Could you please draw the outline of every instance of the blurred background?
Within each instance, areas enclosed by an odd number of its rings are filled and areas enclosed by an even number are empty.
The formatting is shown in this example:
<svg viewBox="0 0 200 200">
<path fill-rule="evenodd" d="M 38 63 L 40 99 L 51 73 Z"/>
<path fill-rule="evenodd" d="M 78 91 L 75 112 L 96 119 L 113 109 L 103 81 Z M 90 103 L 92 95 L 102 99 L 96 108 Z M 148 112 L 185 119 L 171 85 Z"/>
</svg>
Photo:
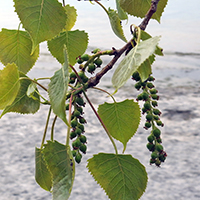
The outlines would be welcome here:
<svg viewBox="0 0 200 200">
<path fill-rule="evenodd" d="M 159 45 L 164 49 L 164 57 L 156 57 L 156 61 L 153 65 L 153 75 L 156 77 L 155 84 L 159 92 L 160 99 L 158 102 L 159 108 L 162 112 L 161 118 L 165 125 L 162 130 L 163 145 L 168 155 L 166 162 L 162 164 L 161 168 L 149 165 L 150 154 L 146 147 L 149 131 L 143 129 L 144 116 L 142 116 L 140 127 L 137 132 L 127 145 L 127 154 L 131 154 L 136 158 L 145 166 L 148 173 L 149 179 L 146 191 L 140 200 L 147 200 L 151 199 L 158 200 L 183 200 L 188 199 L 195 200 L 200 199 L 200 165 L 199 158 L 200 152 L 199 148 L 200 144 L 200 42 L 199 38 L 200 34 L 200 1 L 196 0 L 191 1 L 183 0 L 168 0 L 168 4 L 165 9 L 160 24 L 156 20 L 151 20 L 146 30 L 152 36 L 162 35 Z M 12 113 L 7 114 L 0 119 L 0 200 L 42 200 L 51 199 L 51 194 L 41 189 L 34 180 L 34 152 L 35 146 L 40 146 L 44 129 L 48 108 L 43 105 L 37 115 L 27 115 L 23 116 L 18 114 Z M 85 127 L 88 140 L 88 149 L 87 153 L 83 158 L 81 164 L 76 166 L 76 176 L 72 193 L 70 199 L 76 200 L 80 199 L 85 200 L 103 200 L 108 199 L 102 189 L 96 183 L 86 169 L 87 159 L 100 152 L 114 152 L 113 148 L 104 131 L 95 117 L 90 108 L 86 105 L 85 110 L 85 116 L 88 122 Z M 78 14 L 77 23 L 73 29 L 84 30 L 89 33 L 89 43 L 88 52 L 97 47 L 103 49 L 120 48 L 125 44 L 115 36 L 110 27 L 107 16 L 101 7 L 88 1 L 84 1 L 66 0 L 66 4 L 73 5 L 77 10 Z M 52 76 L 55 70 L 60 69 L 60 64 L 49 53 L 45 42 L 40 45 L 40 57 L 36 63 L 35 67 L 30 71 L 28 75 L 33 78 Z M 14 11 L 13 0 L 1 1 L 0 12 L 0 28 L 17 29 L 19 22 L 17 15 Z M 129 81 L 115 96 L 117 101 L 121 101 L 127 98 L 134 98 L 139 94 L 134 88 L 135 82 Z M 99 92 L 92 90 L 87 92 L 95 107 L 107 101 L 111 101 L 107 96 Z M 59 142 L 64 143 L 66 136 L 66 127 L 62 121 L 58 120 L 55 129 L 55 137 Z M 124 31 L 127 39 L 132 38 L 129 29 L 130 24 L 140 25 L 141 18 L 130 17 L 128 22 L 123 22 Z M 114 90 L 111 86 L 112 71 L 104 77 L 100 85 L 105 89 L 112 93 Z M 107 8 L 110 7 L 115 9 L 115 1 L 101 0 L 102 4 Z M 110 58 L 105 56 L 104 64 L 108 63 Z M 122 145 L 117 143 L 118 147 L 122 150 Z M 4 66 L 0 64 L 0 70 Z"/>
</svg>

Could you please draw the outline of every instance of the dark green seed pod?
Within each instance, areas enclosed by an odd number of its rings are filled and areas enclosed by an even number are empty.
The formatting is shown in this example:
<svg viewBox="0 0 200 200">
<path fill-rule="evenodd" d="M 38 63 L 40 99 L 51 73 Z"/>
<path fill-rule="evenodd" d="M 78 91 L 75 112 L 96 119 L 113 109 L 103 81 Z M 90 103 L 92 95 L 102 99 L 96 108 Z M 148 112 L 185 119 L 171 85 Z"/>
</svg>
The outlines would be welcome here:
<svg viewBox="0 0 200 200">
<path fill-rule="evenodd" d="M 154 151 L 155 147 L 156 146 L 152 143 L 149 143 L 146 145 L 149 150 L 150 151 Z"/>
<path fill-rule="evenodd" d="M 83 124 L 79 124 L 78 122 L 77 127 L 82 130 L 83 133 L 84 131 L 84 125 Z"/>
<path fill-rule="evenodd" d="M 79 149 L 81 149 L 79 150 L 85 154 L 87 149 L 87 146 L 84 144 L 82 144 Z"/>
<path fill-rule="evenodd" d="M 155 163 L 156 166 L 159 167 L 161 163 L 161 162 L 158 158 Z"/>
<path fill-rule="evenodd" d="M 73 113 L 73 116 L 78 117 L 82 114 L 77 110 L 76 109 Z"/>
<path fill-rule="evenodd" d="M 76 118 L 74 118 L 71 122 L 71 125 L 74 129 L 77 125 L 77 123 L 78 123 Z"/>
<path fill-rule="evenodd" d="M 147 87 L 151 89 L 151 88 L 155 87 L 151 82 L 147 82 Z"/>
<path fill-rule="evenodd" d="M 132 79 L 136 81 L 140 81 L 141 78 L 140 77 L 139 73 L 137 71 L 132 74 Z"/>
<path fill-rule="evenodd" d="M 138 95 L 136 100 L 138 101 L 143 100 L 143 94 L 140 94 Z"/>
<path fill-rule="evenodd" d="M 79 58 L 78 57 L 77 62 L 78 64 L 82 64 L 83 62 L 83 60 Z"/>
<path fill-rule="evenodd" d="M 74 150 L 70 151 L 72 152 L 72 156 L 75 157 L 76 156 L 76 152 L 78 152 Z"/>
<path fill-rule="evenodd" d="M 159 143 L 162 143 L 162 139 L 160 137 L 155 140 Z"/>
<path fill-rule="evenodd" d="M 66 104 L 65 109 L 68 110 L 69 110 L 69 104 Z"/>
<path fill-rule="evenodd" d="M 93 73 L 95 71 L 96 67 L 94 64 L 95 63 L 90 63 L 88 66 L 87 70 L 89 73 Z"/>
<path fill-rule="evenodd" d="M 163 150 L 163 146 L 160 144 L 156 144 L 155 148 L 158 152 L 162 152 Z"/>
<path fill-rule="evenodd" d="M 159 160 L 162 162 L 164 162 L 166 158 L 166 156 L 162 154 L 159 155 Z"/>
<path fill-rule="evenodd" d="M 83 108 L 78 106 L 77 105 L 76 110 L 78 110 L 82 115 L 83 113 Z"/>
<path fill-rule="evenodd" d="M 150 164 L 153 164 L 157 161 L 155 159 L 150 159 Z"/>
<path fill-rule="evenodd" d="M 145 128 L 147 129 L 151 127 L 151 123 L 147 122 L 146 121 L 144 129 Z"/>
<path fill-rule="evenodd" d="M 146 80 L 150 81 L 154 81 L 156 79 L 152 76 L 151 76 Z"/>
<path fill-rule="evenodd" d="M 142 82 L 141 85 L 145 88 L 147 84 L 146 82 Z"/>
<path fill-rule="evenodd" d="M 157 109 L 153 109 L 153 113 L 156 115 L 159 115 L 160 117 L 161 113 L 160 110 Z"/>
<path fill-rule="evenodd" d="M 86 143 L 87 139 L 86 136 L 82 135 L 79 137 L 79 138 L 82 143 Z"/>
<path fill-rule="evenodd" d="M 162 126 L 163 128 L 164 124 L 162 123 L 163 122 L 159 120 L 157 121 L 156 122 L 158 126 Z"/>
<path fill-rule="evenodd" d="M 156 159 L 158 157 L 158 153 L 156 152 L 152 152 L 151 157 L 152 159 Z"/>
<path fill-rule="evenodd" d="M 149 94 L 146 92 L 144 92 L 142 93 L 143 97 L 144 102 L 145 101 L 149 99 Z"/>
<path fill-rule="evenodd" d="M 77 77 L 75 72 L 71 72 L 70 74 L 70 78 L 77 78 Z"/>
<path fill-rule="evenodd" d="M 153 135 L 149 135 L 147 139 L 149 142 L 149 143 L 153 143 L 154 139 L 155 139 Z"/>
<path fill-rule="evenodd" d="M 81 135 L 82 131 L 83 132 L 80 128 L 76 127 L 75 132 L 77 135 Z"/>
<path fill-rule="evenodd" d="M 70 139 L 72 139 L 76 137 L 78 135 L 74 132 L 76 131 L 72 131 L 70 134 Z"/>
<path fill-rule="evenodd" d="M 69 84 L 74 84 L 76 80 L 75 78 L 70 78 L 69 80 Z"/>
<path fill-rule="evenodd" d="M 157 101 L 153 101 L 151 102 L 153 107 L 159 106 L 158 105 Z"/>
<path fill-rule="evenodd" d="M 159 120 L 159 117 L 157 115 L 153 115 L 153 117 L 155 120 Z"/>
<path fill-rule="evenodd" d="M 159 96 L 156 94 L 151 94 L 152 99 L 157 100 L 159 100 Z"/>
<path fill-rule="evenodd" d="M 79 117 L 79 122 L 82 124 L 87 123 L 85 119 L 82 117 L 80 119 Z"/>
<path fill-rule="evenodd" d="M 79 139 L 78 137 L 73 143 L 72 141 L 72 146 L 74 149 L 78 149 L 81 145 L 82 144 L 80 140 Z"/>
<path fill-rule="evenodd" d="M 142 86 L 141 83 L 142 82 L 138 82 L 133 86 L 138 90 L 140 90 L 141 86 Z"/>
<path fill-rule="evenodd" d="M 90 57 L 88 54 L 83 54 L 81 57 L 82 60 L 84 61 L 88 61 Z"/>
<path fill-rule="evenodd" d="M 142 110 L 142 112 L 143 114 L 147 112 L 147 109 L 143 107 Z"/>
<path fill-rule="evenodd" d="M 150 93 L 152 94 L 156 94 L 158 91 L 154 88 L 152 89 L 150 89 Z"/>
<path fill-rule="evenodd" d="M 151 106 L 149 102 L 147 100 L 144 104 L 144 108 L 148 110 L 151 110 Z"/>
<path fill-rule="evenodd" d="M 147 114 L 146 117 L 147 122 L 148 121 L 152 121 L 153 119 L 153 115 L 151 114 Z"/>
<path fill-rule="evenodd" d="M 161 133 L 161 131 L 157 128 L 156 127 L 153 131 L 153 135 L 157 138 L 159 138 Z"/>
<path fill-rule="evenodd" d="M 96 67 L 100 67 L 103 62 L 102 61 L 100 58 L 96 58 L 98 59 L 94 60 L 94 63 L 98 66 Z"/>
<path fill-rule="evenodd" d="M 78 152 L 75 157 L 75 161 L 79 164 L 81 162 L 82 156 L 79 152 Z"/>
<path fill-rule="evenodd" d="M 80 106 L 84 106 L 85 105 L 84 101 L 82 97 L 77 97 L 75 100 L 78 105 Z"/>
</svg>

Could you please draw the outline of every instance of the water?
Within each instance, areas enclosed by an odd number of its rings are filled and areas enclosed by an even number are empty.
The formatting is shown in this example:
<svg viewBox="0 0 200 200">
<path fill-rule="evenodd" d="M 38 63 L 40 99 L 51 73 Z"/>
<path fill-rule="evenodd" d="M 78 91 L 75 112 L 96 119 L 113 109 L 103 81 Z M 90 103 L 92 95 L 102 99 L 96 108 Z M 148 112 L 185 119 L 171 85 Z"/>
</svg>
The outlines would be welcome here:
<svg viewBox="0 0 200 200">
<path fill-rule="evenodd" d="M 164 48 L 165 57 L 158 57 L 153 67 L 153 72 L 156 78 L 156 85 L 159 91 L 160 98 L 159 103 L 159 107 L 162 111 L 162 119 L 165 124 L 162 130 L 163 144 L 168 154 L 168 158 L 161 168 L 158 168 L 148 165 L 148 160 L 150 155 L 146 148 L 146 138 L 150 132 L 142 129 L 143 118 L 138 132 L 128 144 L 126 153 L 129 153 L 140 160 L 147 170 L 149 178 L 147 189 L 141 200 L 147 200 L 151 199 L 160 200 L 183 200 L 188 199 L 195 200 L 200 199 L 200 174 L 199 170 L 200 166 L 199 158 L 200 134 L 200 116 L 199 112 L 200 106 L 200 66 L 199 62 L 200 56 L 200 40 L 198 39 L 200 34 L 200 15 L 199 11 L 200 3 L 198 0 L 189 1 L 183 0 L 170 0 L 164 14 L 160 24 L 152 20 L 147 30 L 151 35 L 162 35 L 160 46 Z M 12 113 L 4 116 L 0 121 L 0 150 L 1 154 L 0 161 L 0 200 L 41 200 L 51 199 L 51 195 L 47 192 L 42 190 L 35 182 L 34 177 L 34 147 L 40 145 L 44 128 L 45 119 L 47 114 L 47 107 L 42 106 L 41 110 L 35 115 L 29 115 L 23 116 Z M 106 135 L 88 106 L 85 107 L 86 118 L 89 122 L 86 126 L 86 132 L 88 139 L 88 151 L 81 164 L 77 165 L 75 182 L 70 199 L 76 200 L 80 199 L 87 200 L 89 199 L 100 200 L 108 199 L 102 190 L 87 172 L 86 165 L 86 160 L 99 152 L 114 152 Z M 109 48 L 113 46 L 119 48 L 124 44 L 115 37 L 107 23 L 107 17 L 99 7 L 83 1 L 79 2 L 72 0 L 66 1 L 76 6 L 79 11 L 79 17 L 74 29 L 86 29 L 90 34 L 90 48 L 95 47 Z M 30 71 L 29 76 L 33 77 L 53 75 L 55 69 L 60 67 L 56 60 L 48 55 L 45 43 L 42 43 L 41 50 L 41 57 L 37 62 L 35 68 Z M 6 6 L 0 6 L 0 28 L 4 27 L 15 30 L 18 26 L 17 14 L 13 13 L 12 0 L 8 0 L 3 3 Z M 119 102 L 125 98 L 134 98 L 138 93 L 133 88 L 133 82 L 129 81 L 117 95 L 116 93 L 116 98 Z M 105 94 L 91 90 L 89 96 L 96 107 L 105 101 L 111 101 Z M 59 120 L 55 128 L 56 139 L 61 142 L 65 142 L 66 132 L 66 128 L 63 123 Z M 113 90 L 110 86 L 110 81 L 111 75 L 107 75 L 100 85 L 112 93 Z M 140 19 L 136 18 L 132 18 L 129 23 L 140 24 Z M 114 3 L 110 1 L 101 1 L 107 6 L 113 7 Z M 127 27 L 126 36 L 131 36 Z M 122 149 L 122 145 L 118 144 L 119 149 Z M 98 21 L 93 20 L 98 15 Z M 97 94 L 99 98 L 96 99 Z"/>
</svg>

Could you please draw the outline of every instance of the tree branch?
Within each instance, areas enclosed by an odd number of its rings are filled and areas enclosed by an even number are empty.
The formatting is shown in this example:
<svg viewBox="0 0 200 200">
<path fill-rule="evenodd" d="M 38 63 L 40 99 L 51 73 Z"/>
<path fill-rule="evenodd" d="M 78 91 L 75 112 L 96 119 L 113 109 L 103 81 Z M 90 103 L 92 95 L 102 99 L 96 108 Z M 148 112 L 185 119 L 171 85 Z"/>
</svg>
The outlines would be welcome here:
<svg viewBox="0 0 200 200">
<path fill-rule="evenodd" d="M 133 42 L 132 38 L 125 46 L 118 50 L 117 50 L 113 48 L 113 55 L 115 55 L 113 59 L 99 72 L 93 77 L 90 78 L 88 82 L 87 88 L 93 87 L 97 85 L 100 81 L 101 78 L 110 70 L 111 70 L 114 65 L 120 57 L 125 51 L 129 51 L 133 48 L 132 44 Z M 145 30 L 149 22 L 149 21 L 154 13 L 156 12 L 158 3 L 161 0 L 152 0 L 151 3 L 150 9 L 149 10 L 145 16 L 145 17 L 139 26 L 141 28 L 139 29 Z"/>
</svg>

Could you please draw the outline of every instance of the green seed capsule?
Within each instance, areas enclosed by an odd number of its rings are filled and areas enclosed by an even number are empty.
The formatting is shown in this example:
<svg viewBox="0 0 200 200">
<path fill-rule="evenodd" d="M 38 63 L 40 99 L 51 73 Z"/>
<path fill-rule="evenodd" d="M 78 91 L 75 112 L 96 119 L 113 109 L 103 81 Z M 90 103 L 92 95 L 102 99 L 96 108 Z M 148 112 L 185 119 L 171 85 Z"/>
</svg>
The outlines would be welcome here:
<svg viewBox="0 0 200 200">
<path fill-rule="evenodd" d="M 87 146 L 84 144 L 82 144 L 79 149 L 81 149 L 79 150 L 85 154 L 87 149 Z"/>
<path fill-rule="evenodd" d="M 75 157 L 76 156 L 76 152 L 78 152 L 74 150 L 70 151 L 72 152 L 72 156 Z"/>
<path fill-rule="evenodd" d="M 163 125 L 162 121 L 159 120 L 155 122 L 158 124 L 156 125 L 160 126 L 164 126 L 164 123 Z"/>
<path fill-rule="evenodd" d="M 155 139 L 153 135 L 149 135 L 147 139 L 149 142 L 149 143 L 153 143 L 154 139 Z"/>
<path fill-rule="evenodd" d="M 148 82 L 147 85 L 147 87 L 151 89 L 151 88 L 156 87 L 150 82 Z"/>
<path fill-rule="evenodd" d="M 77 125 L 77 123 L 78 123 L 76 118 L 74 118 L 71 122 L 71 125 L 74 129 Z"/>
<path fill-rule="evenodd" d="M 152 159 L 156 159 L 158 156 L 157 152 L 152 152 L 151 157 Z"/>
<path fill-rule="evenodd" d="M 79 117 L 79 122 L 82 124 L 87 123 L 85 119 L 82 117 L 80 119 Z"/>
<path fill-rule="evenodd" d="M 153 101 L 151 102 L 153 107 L 159 106 L 158 105 L 157 101 Z"/>
<path fill-rule="evenodd" d="M 87 54 L 83 54 L 81 57 L 82 60 L 84 61 L 88 61 L 90 56 Z"/>
<path fill-rule="evenodd" d="M 156 94 L 151 94 L 152 99 L 157 100 L 159 100 L 159 96 Z"/>
<path fill-rule="evenodd" d="M 98 48 L 95 49 L 91 52 L 95 54 L 97 54 L 95 53 L 102 51 Z"/>
<path fill-rule="evenodd" d="M 155 120 L 159 120 L 159 117 L 157 115 L 153 115 L 153 117 Z"/>
<path fill-rule="evenodd" d="M 79 164 L 81 162 L 82 156 L 79 152 L 78 152 L 75 157 L 75 161 Z"/>
<path fill-rule="evenodd" d="M 93 73 L 95 71 L 96 67 L 93 63 L 90 63 L 88 66 L 87 70 L 89 73 Z"/>
<path fill-rule="evenodd" d="M 70 134 L 70 139 L 72 139 L 76 137 L 78 135 L 74 132 L 76 131 L 72 131 Z"/>
<path fill-rule="evenodd" d="M 152 89 L 150 89 L 150 93 L 152 94 L 156 94 L 158 91 L 154 88 Z"/>
<path fill-rule="evenodd" d="M 160 137 L 155 140 L 159 143 L 162 143 L 162 139 Z"/>
<path fill-rule="evenodd" d="M 158 158 L 155 163 L 156 166 L 159 167 L 161 163 L 161 162 Z"/>
<path fill-rule="evenodd" d="M 160 144 L 156 144 L 155 149 L 159 152 L 163 151 L 163 146 Z"/>
<path fill-rule="evenodd" d="M 82 131 L 83 132 L 80 128 L 76 127 L 75 132 L 77 135 L 81 135 Z"/>
<path fill-rule="evenodd" d="M 82 114 L 77 110 L 76 109 L 73 113 L 73 116 L 78 117 Z"/>
<path fill-rule="evenodd" d="M 79 58 L 78 57 L 77 62 L 78 64 L 82 64 L 83 62 L 83 60 Z"/>
<path fill-rule="evenodd" d="M 138 90 L 140 90 L 141 86 L 142 86 L 141 83 L 142 82 L 138 82 L 133 86 Z"/>
<path fill-rule="evenodd" d="M 164 162 L 166 158 L 166 156 L 165 156 L 161 154 L 160 156 L 159 154 L 159 160 L 162 162 Z"/>
<path fill-rule="evenodd" d="M 152 76 L 151 75 L 148 79 L 148 81 L 154 81 L 156 79 Z"/>
<path fill-rule="evenodd" d="M 96 58 L 98 59 L 94 60 L 94 63 L 98 66 L 96 67 L 100 67 L 103 62 L 102 61 L 100 58 Z"/>
<path fill-rule="evenodd" d="M 150 164 L 153 164 L 157 161 L 155 159 L 150 159 Z"/>
<path fill-rule="evenodd" d="M 70 74 L 70 78 L 77 78 L 77 77 L 75 72 L 71 72 Z"/>
<path fill-rule="evenodd" d="M 147 100 L 144 104 L 144 108 L 148 110 L 151 110 L 151 106 L 149 102 Z"/>
<path fill-rule="evenodd" d="M 69 110 L 69 104 L 66 104 L 65 109 L 68 110 Z"/>
<path fill-rule="evenodd" d="M 145 101 L 149 99 L 149 94 L 146 92 L 144 92 L 142 93 L 143 97 L 144 102 Z"/>
<path fill-rule="evenodd" d="M 79 138 L 82 143 L 86 143 L 87 139 L 86 136 L 82 135 L 79 137 Z"/>
<path fill-rule="evenodd" d="M 78 110 L 82 115 L 83 113 L 83 108 L 78 106 L 77 105 L 76 110 Z"/>
<path fill-rule="evenodd" d="M 76 80 L 75 78 L 70 78 L 69 80 L 69 84 L 74 84 Z"/>
<path fill-rule="evenodd" d="M 146 145 L 149 150 L 150 151 L 154 151 L 155 147 L 156 146 L 152 143 L 149 143 Z"/>
<path fill-rule="evenodd" d="M 147 128 L 147 129 L 151 127 L 151 123 L 147 122 L 145 124 L 145 128 Z"/>
<path fill-rule="evenodd" d="M 83 133 L 84 131 L 84 125 L 83 124 L 79 124 L 78 122 L 77 127 L 82 130 Z"/>
<path fill-rule="evenodd" d="M 136 81 L 140 81 L 141 78 L 140 77 L 139 73 L 137 71 L 132 74 L 132 79 L 134 79 Z"/>
<path fill-rule="evenodd" d="M 157 109 L 153 109 L 153 113 L 156 115 L 159 115 L 160 117 L 161 113 L 160 110 Z"/>
<path fill-rule="evenodd" d="M 72 146 L 74 149 L 78 149 L 81 145 L 82 144 L 80 140 L 79 139 L 78 137 L 73 143 L 72 141 Z"/>
<path fill-rule="evenodd" d="M 153 131 L 153 135 L 157 138 L 159 138 L 161 133 L 161 131 L 157 128 L 156 127 Z"/>
<path fill-rule="evenodd" d="M 76 101 L 76 103 L 80 106 L 84 106 L 85 105 L 84 101 L 82 97 L 77 97 L 75 101 Z"/>
<path fill-rule="evenodd" d="M 146 117 L 147 122 L 148 121 L 152 121 L 153 119 L 153 115 L 151 114 L 147 114 Z"/>
</svg>

